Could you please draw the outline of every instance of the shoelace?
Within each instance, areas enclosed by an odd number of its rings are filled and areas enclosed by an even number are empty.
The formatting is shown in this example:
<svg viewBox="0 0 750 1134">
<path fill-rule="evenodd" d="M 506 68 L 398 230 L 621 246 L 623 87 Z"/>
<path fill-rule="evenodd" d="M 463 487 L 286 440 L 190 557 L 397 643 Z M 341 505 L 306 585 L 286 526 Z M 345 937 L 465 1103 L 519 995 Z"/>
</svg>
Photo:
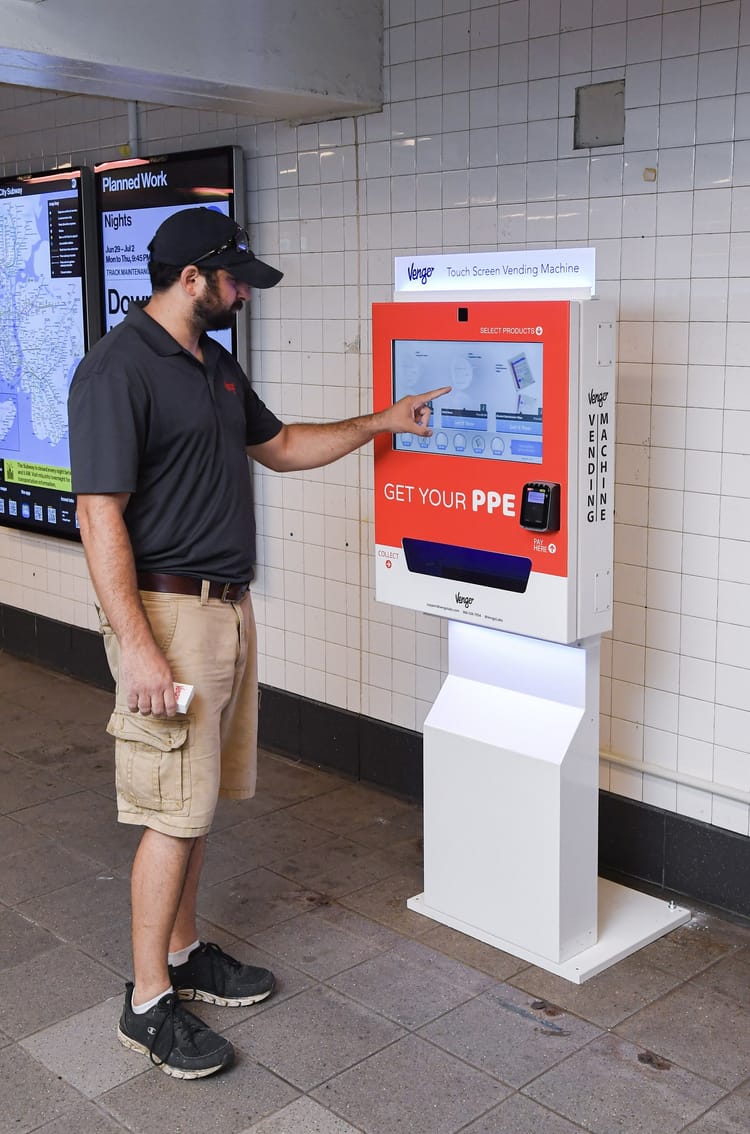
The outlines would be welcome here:
<svg viewBox="0 0 750 1134">
<path fill-rule="evenodd" d="M 209 956 L 214 970 L 217 964 L 237 970 L 243 967 L 242 963 L 224 952 L 216 943 L 208 942 L 203 944 L 202 949 L 205 955 Z"/>
<path fill-rule="evenodd" d="M 189 1044 L 195 1049 L 194 1035 L 204 1029 L 205 1025 L 182 1010 L 179 999 L 175 996 L 169 996 L 165 1006 L 167 1010 L 152 1039 L 149 1049 L 149 1054 L 151 1062 L 158 1066 L 166 1061 L 154 1053 L 154 1049 L 164 1028 L 169 1020 L 171 1030 L 167 1059 L 175 1045 L 175 1036 Z"/>
</svg>

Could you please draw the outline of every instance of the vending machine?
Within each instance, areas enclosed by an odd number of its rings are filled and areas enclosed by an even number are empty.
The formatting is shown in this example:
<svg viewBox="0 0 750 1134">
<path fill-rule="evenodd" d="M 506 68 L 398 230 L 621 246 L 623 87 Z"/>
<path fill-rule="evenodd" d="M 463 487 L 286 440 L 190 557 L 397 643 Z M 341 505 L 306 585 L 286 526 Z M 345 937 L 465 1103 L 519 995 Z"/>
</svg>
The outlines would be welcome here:
<svg viewBox="0 0 750 1134">
<path fill-rule="evenodd" d="M 592 250 L 429 257 L 398 264 L 395 302 L 373 305 L 373 379 L 376 410 L 407 394 L 451 388 L 431 405 L 430 436 L 381 435 L 374 445 L 376 599 L 449 620 L 449 672 L 424 725 L 424 892 L 409 901 L 410 908 L 578 983 L 688 919 L 690 912 L 597 878 L 600 636 L 612 626 L 616 326 L 614 309 L 581 286 L 575 264 L 591 265 Z M 500 290 L 503 278 L 525 286 Z"/>
</svg>

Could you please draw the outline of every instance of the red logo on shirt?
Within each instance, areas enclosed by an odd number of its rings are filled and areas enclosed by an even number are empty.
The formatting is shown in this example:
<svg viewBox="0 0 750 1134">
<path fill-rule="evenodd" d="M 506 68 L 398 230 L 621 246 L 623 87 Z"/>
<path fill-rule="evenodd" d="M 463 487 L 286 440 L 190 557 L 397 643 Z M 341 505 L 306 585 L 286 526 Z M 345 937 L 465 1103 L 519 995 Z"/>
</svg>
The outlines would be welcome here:
<svg viewBox="0 0 750 1134">
<path fill-rule="evenodd" d="M 235 394 L 236 390 L 236 386 L 234 383 L 226 382 L 224 384 L 226 390 Z"/>
</svg>

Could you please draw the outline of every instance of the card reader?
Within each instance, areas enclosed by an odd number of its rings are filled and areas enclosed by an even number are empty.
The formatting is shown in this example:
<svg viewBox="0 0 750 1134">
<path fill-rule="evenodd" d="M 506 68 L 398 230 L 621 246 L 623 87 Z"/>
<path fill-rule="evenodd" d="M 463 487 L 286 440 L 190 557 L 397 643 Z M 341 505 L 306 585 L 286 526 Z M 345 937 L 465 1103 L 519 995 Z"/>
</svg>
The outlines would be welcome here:
<svg viewBox="0 0 750 1134">
<path fill-rule="evenodd" d="M 559 530 L 560 522 L 560 484 L 549 482 L 532 482 L 525 485 L 522 491 L 520 518 L 520 525 L 528 530 L 543 532 Z"/>
</svg>

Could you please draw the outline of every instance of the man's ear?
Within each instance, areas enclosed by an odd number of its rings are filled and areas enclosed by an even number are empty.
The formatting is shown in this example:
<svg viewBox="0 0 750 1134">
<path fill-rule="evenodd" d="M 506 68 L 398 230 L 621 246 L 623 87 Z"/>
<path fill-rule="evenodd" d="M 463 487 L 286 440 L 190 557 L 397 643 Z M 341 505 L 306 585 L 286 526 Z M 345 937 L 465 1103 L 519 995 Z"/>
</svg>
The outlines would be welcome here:
<svg viewBox="0 0 750 1134">
<path fill-rule="evenodd" d="M 180 277 L 180 282 L 184 290 L 193 297 L 196 293 L 200 286 L 200 280 L 203 279 L 199 269 L 194 265 L 187 265 L 182 270 Z"/>
</svg>

